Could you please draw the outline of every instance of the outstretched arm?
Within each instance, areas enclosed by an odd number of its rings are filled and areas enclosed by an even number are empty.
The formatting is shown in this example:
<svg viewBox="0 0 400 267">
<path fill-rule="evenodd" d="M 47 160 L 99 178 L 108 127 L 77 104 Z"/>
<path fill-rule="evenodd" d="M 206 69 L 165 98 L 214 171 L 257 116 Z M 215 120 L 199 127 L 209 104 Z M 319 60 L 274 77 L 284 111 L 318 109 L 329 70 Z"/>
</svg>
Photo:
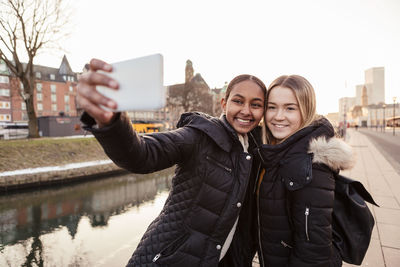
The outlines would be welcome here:
<svg viewBox="0 0 400 267">
<path fill-rule="evenodd" d="M 86 113 L 82 117 L 83 122 L 89 126 L 84 129 L 90 130 L 102 146 L 104 150 L 114 163 L 123 168 L 135 173 L 148 173 L 164 169 L 191 159 L 198 154 L 195 151 L 201 135 L 198 130 L 188 127 L 183 127 L 173 131 L 148 134 L 141 136 L 134 131 L 129 118 L 125 113 L 116 113 L 115 118 L 110 125 L 98 129 L 89 127 L 91 118 Z"/>
</svg>

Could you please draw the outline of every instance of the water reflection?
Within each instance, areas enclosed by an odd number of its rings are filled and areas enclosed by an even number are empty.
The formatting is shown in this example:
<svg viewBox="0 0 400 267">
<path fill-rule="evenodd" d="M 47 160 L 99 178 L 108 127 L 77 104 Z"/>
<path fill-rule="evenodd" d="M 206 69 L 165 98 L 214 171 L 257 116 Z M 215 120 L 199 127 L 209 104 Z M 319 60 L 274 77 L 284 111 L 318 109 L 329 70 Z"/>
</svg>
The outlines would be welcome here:
<svg viewBox="0 0 400 267">
<path fill-rule="evenodd" d="M 161 210 L 161 206 L 152 209 L 151 203 L 155 201 L 160 192 L 165 192 L 169 188 L 173 170 L 169 169 L 164 171 L 148 175 L 126 175 L 84 183 L 76 185 L 27 193 L 15 194 L 0 197 L 0 266 L 85 266 L 102 257 L 98 253 L 113 251 L 115 255 L 121 254 L 121 244 L 125 244 L 129 253 L 134 252 L 132 246 L 139 238 L 147 225 L 157 214 Z M 96 233 L 104 235 L 112 244 L 105 242 L 104 246 L 96 243 Z M 122 235 L 119 240 L 113 240 L 121 231 L 125 230 L 132 240 L 121 240 Z M 96 263 L 100 265 L 112 259 L 109 255 Z M 134 227 L 126 225 L 130 220 L 135 222 Z M 112 217 L 116 226 L 109 226 Z M 164 202 L 167 192 L 163 198 L 160 203 Z M 137 228 L 136 232 L 128 228 Z M 68 234 L 62 234 L 66 229 Z M 121 261 L 126 263 L 126 258 Z M 79 238 L 76 238 L 79 231 Z M 66 254 L 64 250 L 69 250 Z"/>
</svg>

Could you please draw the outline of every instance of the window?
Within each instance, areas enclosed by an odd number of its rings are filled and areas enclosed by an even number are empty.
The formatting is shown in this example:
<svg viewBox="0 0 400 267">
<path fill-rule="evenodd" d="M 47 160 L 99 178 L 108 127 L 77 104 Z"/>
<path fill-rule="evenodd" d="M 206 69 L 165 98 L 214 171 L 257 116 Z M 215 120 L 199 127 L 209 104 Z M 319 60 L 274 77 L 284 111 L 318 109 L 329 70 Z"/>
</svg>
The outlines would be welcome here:
<svg viewBox="0 0 400 267">
<path fill-rule="evenodd" d="M 50 74 L 50 78 L 51 80 L 55 80 L 55 74 Z"/>
<path fill-rule="evenodd" d="M 41 73 L 40 72 L 36 72 L 36 78 L 41 79 Z"/>
<path fill-rule="evenodd" d="M 63 75 L 63 79 L 66 81 L 67 80 L 67 76 L 65 75 Z"/>
<path fill-rule="evenodd" d="M 69 91 L 71 92 L 75 91 L 73 89 L 73 86 L 69 86 Z"/>
<path fill-rule="evenodd" d="M 3 72 L 7 70 L 7 68 L 5 62 L 1 61 L 0 64 L 0 71 Z"/>
<path fill-rule="evenodd" d="M 10 114 L 0 114 L 0 121 L 11 121 L 11 117 Z"/>
<path fill-rule="evenodd" d="M 51 100 L 52 102 L 56 102 L 57 100 L 57 98 L 55 94 L 52 94 L 51 96 Z"/>
<path fill-rule="evenodd" d="M 52 104 L 52 111 L 57 111 L 57 104 Z"/>
<path fill-rule="evenodd" d="M 7 76 L 0 76 L 0 83 L 9 83 L 9 77 Z"/>
<path fill-rule="evenodd" d="M 0 89 L 0 96 L 10 96 L 10 90 L 8 89 Z"/>
<path fill-rule="evenodd" d="M 56 85 L 55 84 L 51 84 L 50 88 L 51 86 L 51 93 L 54 94 L 56 93 Z"/>
<path fill-rule="evenodd" d="M 37 91 L 40 92 L 42 91 L 42 83 L 37 83 L 36 86 Z"/>
<path fill-rule="evenodd" d="M 40 112 L 41 111 L 43 110 L 43 106 L 42 103 L 37 103 L 37 108 Z"/>
<path fill-rule="evenodd" d="M 69 95 L 65 95 L 64 97 L 64 101 L 66 104 L 69 103 L 70 100 Z"/>
<path fill-rule="evenodd" d="M 26 110 L 26 103 L 25 102 L 21 102 L 21 110 Z"/>
<path fill-rule="evenodd" d="M 70 108 L 69 104 L 66 104 L 65 106 L 65 110 L 66 112 L 70 112 Z"/>
<path fill-rule="evenodd" d="M 10 109 L 10 102 L 8 101 L 0 101 L 0 109 Z"/>
<path fill-rule="evenodd" d="M 42 95 L 42 93 L 37 93 L 36 95 L 37 101 L 42 101 L 43 100 Z"/>
</svg>

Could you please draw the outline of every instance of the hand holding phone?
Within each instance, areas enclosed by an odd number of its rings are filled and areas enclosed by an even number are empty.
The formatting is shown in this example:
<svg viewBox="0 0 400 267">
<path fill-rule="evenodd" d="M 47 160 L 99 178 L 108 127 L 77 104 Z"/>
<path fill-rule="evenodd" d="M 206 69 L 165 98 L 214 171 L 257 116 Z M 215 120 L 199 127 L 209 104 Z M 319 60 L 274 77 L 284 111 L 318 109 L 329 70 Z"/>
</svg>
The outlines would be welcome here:
<svg viewBox="0 0 400 267">
<path fill-rule="evenodd" d="M 153 110 L 159 109 L 165 106 L 166 98 L 166 89 L 163 85 L 163 58 L 161 54 L 155 54 L 147 56 L 119 62 L 112 64 L 113 69 L 111 73 L 101 72 L 119 82 L 119 89 L 115 90 L 102 86 L 96 86 L 97 91 L 111 99 L 117 103 L 117 107 L 114 111 Z"/>
</svg>

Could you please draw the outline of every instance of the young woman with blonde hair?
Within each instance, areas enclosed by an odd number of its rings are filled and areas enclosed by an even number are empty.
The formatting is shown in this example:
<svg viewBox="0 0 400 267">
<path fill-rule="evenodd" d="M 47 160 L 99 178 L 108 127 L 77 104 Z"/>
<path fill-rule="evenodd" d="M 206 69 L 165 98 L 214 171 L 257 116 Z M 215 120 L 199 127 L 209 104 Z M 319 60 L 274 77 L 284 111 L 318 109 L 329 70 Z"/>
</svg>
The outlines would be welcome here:
<svg viewBox="0 0 400 267">
<path fill-rule="evenodd" d="M 351 168 L 352 162 L 352 150 L 346 143 L 334 137 L 334 130 L 328 120 L 316 114 L 316 103 L 314 89 L 306 79 L 297 75 L 277 77 L 268 88 L 266 103 L 265 124 L 263 130 L 263 145 L 257 150 L 262 163 L 262 167 L 255 190 L 257 207 L 258 251 L 261 266 L 276 267 L 287 266 L 300 267 L 333 266 L 342 266 L 342 261 L 338 252 L 333 243 L 332 218 L 335 182 L 333 174 L 341 169 Z"/>
</svg>

